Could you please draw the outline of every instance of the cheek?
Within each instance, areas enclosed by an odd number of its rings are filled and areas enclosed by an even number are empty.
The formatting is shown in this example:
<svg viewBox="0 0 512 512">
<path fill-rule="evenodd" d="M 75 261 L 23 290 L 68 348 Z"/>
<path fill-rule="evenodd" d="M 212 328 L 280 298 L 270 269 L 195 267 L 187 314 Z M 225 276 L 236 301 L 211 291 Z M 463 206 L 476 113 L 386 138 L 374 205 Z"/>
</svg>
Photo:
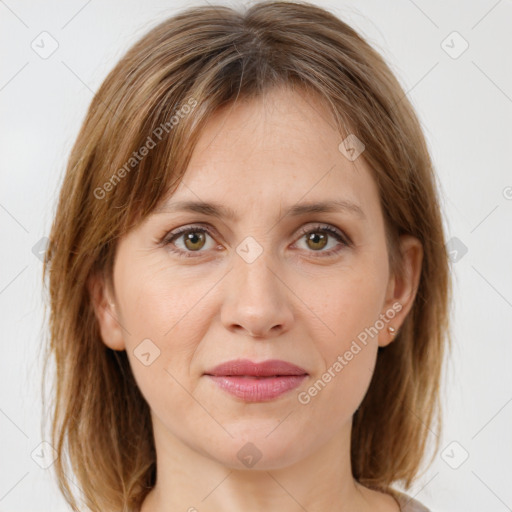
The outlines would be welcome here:
<svg viewBox="0 0 512 512">
<path fill-rule="evenodd" d="M 315 411 L 312 417 L 324 416 L 338 419 L 341 423 L 349 418 L 355 411 L 364 397 L 373 375 L 377 355 L 378 343 L 375 326 L 381 312 L 385 291 L 385 267 L 380 268 L 378 262 L 373 267 L 366 262 L 360 269 L 354 268 L 341 273 L 325 287 L 319 287 L 321 291 L 311 295 L 309 300 L 316 304 L 312 308 L 321 320 L 322 329 L 316 335 L 312 333 L 319 353 L 322 359 L 323 370 L 312 379 L 312 387 L 306 390 L 308 396 L 304 396 L 304 402 L 311 398 L 310 404 Z M 329 403 L 329 408 L 324 406 Z"/>
<path fill-rule="evenodd" d="M 191 364 L 200 341 L 204 337 L 208 327 L 209 319 L 204 313 L 205 291 L 211 287 L 205 284 L 205 278 L 198 278 L 184 272 L 176 273 L 160 259 L 158 263 L 139 265 L 119 265 L 117 277 L 122 313 L 126 349 L 137 382 L 143 394 L 151 405 L 158 400 L 159 390 L 166 390 L 179 401 L 181 385 L 188 389 L 192 386 Z"/>
<path fill-rule="evenodd" d="M 383 274 L 379 269 L 367 265 L 359 271 L 355 268 L 340 272 L 334 279 L 330 279 L 328 285 L 319 288 L 318 292 L 310 295 L 309 301 L 314 301 L 314 310 L 326 328 L 324 332 L 328 334 L 322 336 L 322 352 L 328 355 L 331 362 L 342 351 L 348 350 L 352 341 L 359 336 L 364 339 L 364 334 L 376 321 L 382 311 L 386 285 Z M 368 336 L 368 343 L 377 342 L 377 337 Z"/>
<path fill-rule="evenodd" d="M 310 430 L 315 436 L 327 438 L 334 434 L 348 424 L 363 400 L 372 378 L 376 358 L 377 348 L 373 345 L 361 349 L 350 361 L 343 359 L 341 363 L 338 359 L 328 366 L 322 374 L 315 376 L 310 385 L 301 394 L 299 407 L 303 408 L 301 416 L 306 424 L 302 430 L 306 431 Z"/>
<path fill-rule="evenodd" d="M 201 324 L 197 318 L 202 308 L 201 302 L 204 298 L 206 292 L 214 283 L 212 273 L 201 275 L 185 268 L 178 270 L 167 261 L 163 252 L 145 261 L 133 262 L 120 267 L 118 275 L 120 295 L 123 299 L 123 313 L 131 339 L 130 344 L 136 343 L 140 339 L 153 337 L 156 344 L 172 341 L 174 348 L 180 349 L 176 344 L 182 339 L 185 343 L 200 334 Z M 195 329 L 189 328 L 193 317 Z"/>
<path fill-rule="evenodd" d="M 194 295 L 190 301 L 182 294 L 149 294 L 150 286 L 145 287 L 149 299 L 139 301 L 139 306 L 133 310 L 130 322 L 130 335 L 126 345 L 131 367 L 138 387 L 154 414 L 166 425 L 173 425 L 173 430 L 185 437 L 187 432 L 173 422 L 172 413 L 178 412 L 178 417 L 194 408 L 192 416 L 197 422 L 205 422 L 204 413 L 200 408 L 196 408 L 193 397 L 197 383 L 197 368 L 192 364 L 200 342 L 208 325 L 199 308 L 192 308 L 199 300 Z"/>
<path fill-rule="evenodd" d="M 329 300 L 332 306 L 331 315 L 325 315 L 325 321 L 335 333 L 324 330 L 324 334 L 316 339 L 316 346 L 322 360 L 322 369 L 310 379 L 309 385 L 299 397 L 299 401 L 305 408 L 307 421 L 313 430 L 318 423 L 329 425 L 329 431 L 333 433 L 343 426 L 353 415 L 362 401 L 369 387 L 374 371 L 378 349 L 377 336 L 371 337 L 369 327 L 373 326 L 379 314 L 379 303 L 370 289 L 367 296 L 361 296 L 363 289 L 358 286 L 351 295 L 334 294 Z"/>
</svg>

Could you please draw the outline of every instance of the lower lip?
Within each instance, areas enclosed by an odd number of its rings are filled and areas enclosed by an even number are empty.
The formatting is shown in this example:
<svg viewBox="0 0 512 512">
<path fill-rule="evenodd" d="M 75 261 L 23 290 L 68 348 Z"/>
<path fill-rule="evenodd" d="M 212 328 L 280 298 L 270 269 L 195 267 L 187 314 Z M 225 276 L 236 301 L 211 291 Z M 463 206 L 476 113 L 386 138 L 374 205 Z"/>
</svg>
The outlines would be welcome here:
<svg viewBox="0 0 512 512">
<path fill-rule="evenodd" d="M 237 397 L 249 402 L 256 402 L 272 400 L 299 386 L 307 375 L 291 376 L 265 377 L 223 376 L 216 376 L 208 375 L 220 388 Z"/>
</svg>

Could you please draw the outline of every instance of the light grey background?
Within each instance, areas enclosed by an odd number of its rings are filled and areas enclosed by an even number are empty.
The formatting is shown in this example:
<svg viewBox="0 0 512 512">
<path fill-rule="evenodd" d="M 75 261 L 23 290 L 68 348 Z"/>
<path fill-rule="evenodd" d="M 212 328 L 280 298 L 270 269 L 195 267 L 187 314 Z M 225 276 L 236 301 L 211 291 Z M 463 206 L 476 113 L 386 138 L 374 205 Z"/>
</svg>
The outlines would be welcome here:
<svg viewBox="0 0 512 512">
<path fill-rule="evenodd" d="M 511 237 L 512 205 L 512 58 L 512 2 L 489 0 L 449 2 L 418 0 L 332 2 L 314 2 L 333 11 L 362 34 L 389 62 L 419 114 L 438 173 L 448 236 L 452 248 L 459 248 L 452 264 L 455 286 L 453 328 L 455 345 L 443 389 L 445 419 L 441 452 L 410 493 L 436 512 L 501 511 L 512 510 L 512 428 L 512 345 L 512 246 Z M 0 384 L 0 512 L 69 511 L 59 494 L 50 469 L 43 469 L 33 460 L 43 460 L 52 449 L 40 446 L 40 362 L 37 356 L 42 336 L 41 260 L 31 250 L 48 233 L 66 160 L 92 96 L 124 51 L 148 29 L 191 2 L 116 0 L 78 0 L 37 2 L 0 0 L 0 223 L 1 231 L 0 302 L 1 330 Z M 51 56 L 43 55 L 52 50 L 53 38 L 59 46 Z M 465 40 L 469 46 L 460 56 Z"/>
</svg>

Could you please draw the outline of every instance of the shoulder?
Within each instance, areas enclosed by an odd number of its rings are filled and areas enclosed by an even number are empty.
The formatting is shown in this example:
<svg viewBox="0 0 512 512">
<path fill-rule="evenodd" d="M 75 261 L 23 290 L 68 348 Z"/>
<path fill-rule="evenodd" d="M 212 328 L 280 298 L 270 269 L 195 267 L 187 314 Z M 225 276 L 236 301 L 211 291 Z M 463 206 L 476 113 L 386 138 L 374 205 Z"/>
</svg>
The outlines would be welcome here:
<svg viewBox="0 0 512 512">
<path fill-rule="evenodd" d="M 393 494 L 400 506 L 402 512 L 430 512 L 430 510 L 421 503 L 410 496 L 402 492 L 398 491 L 394 489 Z"/>
</svg>

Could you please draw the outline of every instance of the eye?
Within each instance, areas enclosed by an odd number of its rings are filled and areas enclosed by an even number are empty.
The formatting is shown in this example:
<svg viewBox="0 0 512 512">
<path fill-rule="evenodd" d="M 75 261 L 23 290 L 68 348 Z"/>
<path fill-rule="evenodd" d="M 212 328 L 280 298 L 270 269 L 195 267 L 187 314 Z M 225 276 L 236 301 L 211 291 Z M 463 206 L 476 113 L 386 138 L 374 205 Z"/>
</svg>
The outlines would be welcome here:
<svg viewBox="0 0 512 512">
<path fill-rule="evenodd" d="M 210 247 L 207 247 L 207 237 L 211 238 L 213 242 L 213 238 L 212 238 L 209 230 L 203 227 L 197 226 L 188 226 L 170 233 L 162 242 L 166 246 L 180 257 L 195 257 L 193 253 L 202 252 L 202 248 L 211 249 L 217 246 L 211 242 Z"/>
<path fill-rule="evenodd" d="M 161 241 L 162 245 L 168 247 L 170 251 L 176 254 L 180 257 L 195 257 L 201 255 L 196 253 L 200 253 L 218 247 L 213 238 L 210 229 L 200 226 L 185 226 L 170 233 Z M 307 229 L 303 228 L 299 233 L 300 238 L 298 242 L 304 241 L 306 251 L 320 253 L 319 256 L 330 256 L 338 253 L 345 247 L 351 246 L 351 240 L 339 230 L 329 225 L 317 225 Z M 330 238 L 338 242 L 334 247 L 327 250 L 323 250 L 329 243 Z M 208 238 L 212 239 L 208 247 Z"/>
<path fill-rule="evenodd" d="M 299 241 L 303 241 L 307 251 L 309 248 L 311 252 L 321 253 L 320 256 L 330 256 L 338 253 L 345 247 L 349 247 L 351 243 L 350 239 L 339 230 L 329 225 L 317 225 L 301 231 L 301 237 Z M 338 242 L 328 250 L 323 250 L 329 243 L 329 238 L 333 239 Z"/>
</svg>

